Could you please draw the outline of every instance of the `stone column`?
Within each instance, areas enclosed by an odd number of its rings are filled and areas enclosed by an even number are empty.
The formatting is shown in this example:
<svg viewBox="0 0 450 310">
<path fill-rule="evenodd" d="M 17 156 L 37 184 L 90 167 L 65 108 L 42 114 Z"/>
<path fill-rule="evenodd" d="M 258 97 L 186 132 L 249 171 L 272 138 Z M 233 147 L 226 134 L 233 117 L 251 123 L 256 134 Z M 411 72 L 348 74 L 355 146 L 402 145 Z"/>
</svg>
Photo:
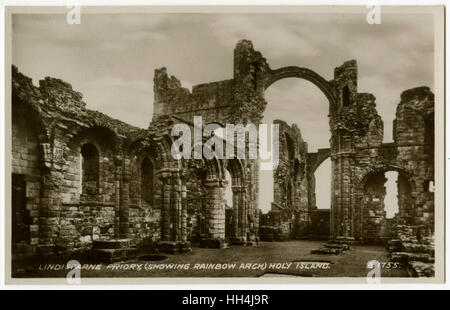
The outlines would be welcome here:
<svg viewBox="0 0 450 310">
<path fill-rule="evenodd" d="M 120 220 L 120 238 L 129 238 L 129 206 L 130 202 L 129 193 L 129 185 L 131 178 L 130 163 L 129 159 L 124 158 L 123 163 L 122 184 L 120 192 L 121 203 Z"/>
<path fill-rule="evenodd" d="M 225 237 L 225 209 L 223 201 L 223 186 L 226 186 L 226 180 L 212 179 L 205 182 L 206 192 L 206 201 L 207 233 L 209 238 L 224 239 Z"/>
<path fill-rule="evenodd" d="M 245 200 L 246 194 L 246 193 L 244 190 L 241 194 L 242 215 L 242 231 L 241 235 L 246 241 L 247 239 L 247 232 L 249 231 L 248 226 L 248 203 L 246 198 Z"/>
<path fill-rule="evenodd" d="M 60 172 L 50 168 L 45 171 L 42 178 L 39 217 L 39 248 L 41 252 L 46 253 L 51 252 L 54 245 L 59 234 L 59 221 L 61 205 L 60 186 L 62 181 L 62 177 Z"/>
<path fill-rule="evenodd" d="M 181 187 L 181 241 L 186 242 L 187 240 L 187 189 L 186 185 L 187 173 L 184 169 L 181 173 L 181 182 L 182 180 Z"/>
<path fill-rule="evenodd" d="M 182 214 L 182 192 L 180 174 L 178 171 L 172 173 L 172 199 L 171 203 L 172 207 L 172 229 L 171 233 L 172 237 L 172 241 L 181 241 L 182 233 L 181 212 Z"/>
<path fill-rule="evenodd" d="M 334 178 L 333 187 L 334 192 L 332 214 L 332 238 L 351 240 L 353 239 L 352 222 L 352 214 L 351 210 L 352 204 L 352 199 L 351 195 L 352 189 L 352 154 L 348 153 L 343 153 L 335 155 L 335 165 L 333 173 Z"/>
<path fill-rule="evenodd" d="M 158 175 L 161 181 L 162 190 L 161 197 L 161 212 L 162 216 L 161 221 L 161 240 L 166 241 L 170 241 L 170 213 L 171 191 L 171 175 L 168 171 L 162 170 Z"/>
<path fill-rule="evenodd" d="M 364 197 L 363 193 L 359 190 L 357 191 L 359 192 L 354 194 L 353 205 L 353 235 L 356 239 L 361 240 L 362 238 L 362 211 L 363 197 Z"/>
<path fill-rule="evenodd" d="M 240 203 L 241 201 L 240 197 L 241 195 L 241 186 L 234 186 L 232 187 L 233 197 L 233 237 L 236 238 L 240 237 L 240 217 L 239 217 L 241 205 Z"/>
<path fill-rule="evenodd" d="M 53 252 L 53 248 L 57 240 L 59 233 L 59 220 L 62 200 L 61 197 L 61 186 L 63 182 L 63 174 L 59 166 L 54 164 L 53 159 L 53 151 L 50 143 L 40 143 L 41 165 L 43 169 L 41 184 L 39 219 L 39 243 L 38 247 L 40 252 L 45 254 L 48 253 Z"/>
<path fill-rule="evenodd" d="M 117 157 L 115 157 L 115 211 L 114 234 L 115 238 L 120 238 L 120 233 L 121 227 L 120 229 L 121 219 L 121 185 L 121 174 L 122 170 L 121 168 L 122 162 L 121 158 Z"/>
</svg>

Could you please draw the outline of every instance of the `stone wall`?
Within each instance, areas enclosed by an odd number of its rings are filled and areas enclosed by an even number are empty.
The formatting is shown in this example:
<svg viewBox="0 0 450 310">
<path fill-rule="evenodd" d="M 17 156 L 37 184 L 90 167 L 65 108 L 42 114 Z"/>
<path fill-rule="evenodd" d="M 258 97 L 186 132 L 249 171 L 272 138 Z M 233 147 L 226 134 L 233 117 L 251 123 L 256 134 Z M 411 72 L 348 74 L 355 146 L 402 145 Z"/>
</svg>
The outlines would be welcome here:
<svg viewBox="0 0 450 310">
<path fill-rule="evenodd" d="M 81 93 L 74 91 L 69 83 L 48 76 L 36 86 L 14 66 L 12 72 L 12 104 L 13 120 L 12 151 L 13 195 L 16 237 L 13 247 L 15 253 L 34 252 L 53 252 L 57 249 L 74 250 L 86 248 L 95 239 L 131 238 L 135 244 L 163 241 L 184 243 L 189 240 L 215 239 L 221 242 L 227 238 L 238 243 L 253 239 L 268 222 L 279 227 L 282 235 L 291 238 L 303 238 L 314 234 L 311 216 L 316 213 L 314 172 L 324 159 L 331 157 L 332 171 L 330 239 L 363 240 L 386 238 L 396 224 L 408 225 L 429 236 L 434 234 L 434 96 L 428 87 L 411 88 L 401 94 L 394 123 L 394 143 L 383 143 L 383 123 L 376 109 L 375 97 L 368 93 L 357 93 L 358 70 L 356 60 L 348 61 L 335 69 L 333 79 L 328 81 L 310 69 L 294 66 L 272 69 L 262 54 L 254 49 L 250 41 L 241 39 L 235 47 L 233 75 L 231 79 L 194 86 L 192 92 L 182 86 L 178 79 L 168 74 L 165 68 L 154 70 L 154 113 L 148 129 L 137 128 L 98 112 L 87 109 Z M 280 163 L 274 174 L 274 188 L 273 217 L 265 215 L 260 219 L 258 197 L 259 161 L 248 157 L 229 159 L 174 159 L 170 151 L 174 138 L 170 132 L 174 124 L 183 123 L 193 128 L 193 116 L 202 116 L 203 123 L 260 125 L 266 105 L 263 92 L 276 80 L 295 77 L 308 80 L 320 89 L 329 100 L 330 147 L 310 154 L 296 124 L 290 126 L 280 120 Z M 381 201 L 384 196 L 383 176 L 386 171 L 399 172 L 398 189 L 399 213 L 395 221 L 386 221 Z M 226 185 L 225 173 L 227 169 L 232 177 L 233 204 L 227 218 L 223 196 Z M 245 145 L 248 152 L 249 140 L 246 136 Z M 231 142 L 224 140 L 225 146 L 230 148 Z"/>
<path fill-rule="evenodd" d="M 427 87 L 421 87 L 402 92 L 401 101 L 398 106 L 394 123 L 394 143 L 381 143 L 382 131 L 374 129 L 383 126 L 372 126 L 374 122 L 380 122 L 379 116 L 372 112 L 372 120 L 366 113 L 368 129 L 365 133 L 358 136 L 358 142 L 356 146 L 355 179 L 360 183 L 356 185 L 354 211 L 356 216 L 354 221 L 355 237 L 363 239 L 371 239 L 377 231 L 379 236 L 381 223 L 384 215 L 380 213 L 376 216 L 379 224 L 372 225 L 366 221 L 366 226 L 364 223 L 368 210 L 373 203 L 366 203 L 370 195 L 367 189 L 376 184 L 376 178 L 389 171 L 398 171 L 398 179 L 397 183 L 399 212 L 397 220 L 399 224 L 417 226 L 425 226 L 430 235 L 434 230 L 434 197 L 429 185 L 434 183 L 434 152 L 429 152 L 434 146 L 434 134 L 427 124 L 434 123 L 434 102 L 433 95 Z M 384 182 L 380 183 L 379 198 L 382 202 L 384 187 Z M 362 214 L 362 223 L 359 219 Z M 361 205 L 357 201 L 362 201 Z M 379 206 L 380 211 L 383 206 Z"/>
<path fill-rule="evenodd" d="M 39 124 L 30 119 L 28 114 L 30 110 L 22 104 L 14 109 L 12 115 L 12 149 L 11 158 L 13 199 L 12 204 L 12 220 L 16 234 L 13 234 L 13 245 L 16 253 L 27 253 L 35 251 L 35 248 L 39 242 L 39 210 L 40 200 L 41 172 L 38 130 Z"/>
<path fill-rule="evenodd" d="M 20 254 L 25 252 L 34 253 L 52 253 L 56 251 L 73 251 L 90 247 L 93 240 L 100 239 L 106 240 L 119 237 L 132 237 L 136 244 L 148 237 L 159 241 L 161 216 L 157 204 L 153 205 L 142 203 L 134 187 L 130 192 L 130 175 L 140 169 L 140 162 L 130 161 L 133 143 L 144 131 L 108 117 L 98 112 L 87 110 L 81 94 L 72 90 L 70 84 L 55 78 L 46 78 L 41 81 L 38 88 L 33 85 L 30 79 L 18 72 L 17 68 L 13 67 L 13 89 L 12 172 L 18 189 L 13 194 L 13 201 L 17 202 L 17 219 L 14 223 L 14 234 L 18 236 L 13 245 L 13 253 Z M 21 201 L 20 188 L 25 188 L 25 201 Z M 158 182 L 155 182 L 155 200 L 158 201 Z M 147 149 L 148 157 L 155 155 Z M 134 203 L 131 209 L 130 202 Z M 143 190 L 139 187 L 139 193 Z"/>
<path fill-rule="evenodd" d="M 309 233 L 310 223 L 311 223 L 310 214 L 315 207 L 311 208 L 308 193 L 311 187 L 307 172 L 308 168 L 307 159 L 307 145 L 303 140 L 301 136 L 300 130 L 294 123 L 291 127 L 281 120 L 277 120 L 273 123 L 279 125 L 279 162 L 278 166 L 274 172 L 274 203 L 271 205 L 277 210 L 289 214 L 288 219 L 292 222 L 290 226 L 292 230 L 287 233 L 290 237 L 304 237 Z"/>
</svg>

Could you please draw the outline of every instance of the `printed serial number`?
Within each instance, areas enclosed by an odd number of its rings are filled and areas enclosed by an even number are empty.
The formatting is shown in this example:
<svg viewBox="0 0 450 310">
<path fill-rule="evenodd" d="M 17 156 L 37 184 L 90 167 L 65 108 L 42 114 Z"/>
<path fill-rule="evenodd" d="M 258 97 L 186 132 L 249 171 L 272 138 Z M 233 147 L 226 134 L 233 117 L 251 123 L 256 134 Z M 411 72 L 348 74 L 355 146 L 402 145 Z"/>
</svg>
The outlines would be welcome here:
<svg viewBox="0 0 450 310">
<path fill-rule="evenodd" d="M 401 263 L 397 262 L 380 262 L 380 267 L 383 269 L 400 269 L 404 267 Z"/>
</svg>

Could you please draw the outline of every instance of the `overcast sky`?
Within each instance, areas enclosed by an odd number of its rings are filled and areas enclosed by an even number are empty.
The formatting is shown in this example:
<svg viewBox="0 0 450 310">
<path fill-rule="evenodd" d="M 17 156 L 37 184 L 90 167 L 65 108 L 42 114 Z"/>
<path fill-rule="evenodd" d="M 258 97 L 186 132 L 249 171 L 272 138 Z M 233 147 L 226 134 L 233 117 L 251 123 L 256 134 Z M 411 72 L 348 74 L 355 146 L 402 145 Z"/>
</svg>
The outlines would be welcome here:
<svg viewBox="0 0 450 310">
<path fill-rule="evenodd" d="M 289 65 L 307 67 L 319 73 L 326 79 L 332 79 L 334 68 L 351 59 L 357 59 L 359 73 L 358 86 L 359 92 L 369 92 L 375 95 L 378 110 L 385 123 L 385 141 L 392 140 L 392 123 L 401 92 L 409 88 L 426 85 L 433 88 L 434 44 L 432 15 L 401 15 L 383 14 L 381 25 L 368 25 L 364 14 L 136 14 L 81 14 L 81 25 L 68 25 L 64 14 L 46 15 L 28 14 L 13 16 L 13 63 L 37 85 L 39 80 L 49 76 L 60 78 L 72 84 L 74 89 L 83 93 L 88 108 L 97 110 L 134 125 L 146 128 L 152 118 L 153 98 L 153 76 L 155 68 L 167 67 L 169 74 L 174 75 L 187 87 L 197 84 L 232 78 L 233 60 L 233 48 L 239 39 L 251 39 L 256 50 L 261 51 L 273 69 Z M 295 79 L 286 79 L 273 84 L 265 93 L 268 104 L 264 120 L 282 119 L 290 123 L 297 123 L 312 152 L 321 147 L 329 147 L 328 104 L 325 97 L 318 88 L 306 81 Z M 329 197 L 329 185 L 323 179 L 329 172 L 317 176 L 318 197 Z M 268 193 L 259 200 L 265 205 L 271 199 Z M 319 204 L 330 204 L 326 201 Z"/>
</svg>

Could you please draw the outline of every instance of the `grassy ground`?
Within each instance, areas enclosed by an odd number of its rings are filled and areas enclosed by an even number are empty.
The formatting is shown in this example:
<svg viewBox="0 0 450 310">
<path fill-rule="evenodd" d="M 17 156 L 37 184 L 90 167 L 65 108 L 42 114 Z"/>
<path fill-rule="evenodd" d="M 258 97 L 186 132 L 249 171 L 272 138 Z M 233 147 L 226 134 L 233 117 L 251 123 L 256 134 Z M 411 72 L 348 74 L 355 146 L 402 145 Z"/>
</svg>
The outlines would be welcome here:
<svg viewBox="0 0 450 310">
<path fill-rule="evenodd" d="M 82 277 L 242 277 L 277 276 L 332 277 L 366 277 L 369 270 L 366 266 L 369 260 L 377 260 L 381 263 L 389 261 L 387 250 L 380 246 L 368 246 L 354 245 L 351 250 L 339 255 L 313 255 L 309 252 L 324 244 L 320 241 L 287 241 L 285 242 L 261 242 L 260 246 L 252 247 L 233 246 L 223 249 L 215 249 L 193 248 L 193 252 L 180 255 L 167 255 L 166 259 L 159 261 L 143 261 L 137 260 L 126 262 L 128 268 L 133 264 L 141 264 L 141 270 L 129 270 L 117 269 L 118 265 L 124 267 L 123 262 L 112 265 L 102 264 L 99 270 L 81 270 Z M 68 270 L 50 271 L 39 270 L 39 266 L 31 266 L 28 263 L 26 273 L 22 273 L 21 276 L 28 277 L 65 277 Z M 395 269 L 382 269 L 381 277 L 407 277 L 406 269 L 401 268 Z M 195 264 L 218 264 L 235 263 L 235 268 L 223 269 L 194 269 Z M 190 264 L 188 269 L 151 269 L 155 264 L 161 266 L 171 264 Z M 311 266 L 311 262 L 329 262 L 328 268 L 324 269 L 326 265 Z M 295 262 L 309 262 L 301 267 Z M 270 266 L 269 263 L 278 263 L 278 266 Z M 59 262 L 63 264 L 68 262 Z M 304 268 L 306 265 L 309 269 Z"/>
</svg>

